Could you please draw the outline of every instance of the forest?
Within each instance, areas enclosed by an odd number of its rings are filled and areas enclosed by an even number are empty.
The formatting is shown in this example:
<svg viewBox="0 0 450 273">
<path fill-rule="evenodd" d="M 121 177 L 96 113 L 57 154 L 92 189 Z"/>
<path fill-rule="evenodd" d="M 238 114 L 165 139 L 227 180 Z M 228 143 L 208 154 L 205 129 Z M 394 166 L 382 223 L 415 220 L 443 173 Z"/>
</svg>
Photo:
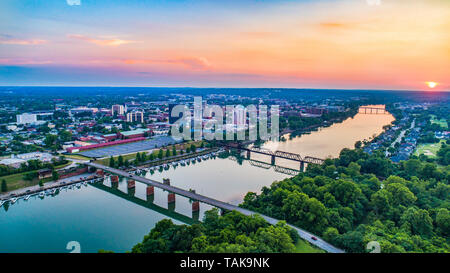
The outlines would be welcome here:
<svg viewBox="0 0 450 273">
<path fill-rule="evenodd" d="M 444 143 L 441 148 L 437 162 L 427 162 L 415 158 L 395 164 L 380 153 L 368 154 L 359 149 L 343 149 L 337 159 L 327 159 L 323 165 L 310 165 L 305 172 L 294 177 L 273 183 L 270 187 L 263 187 L 261 194 L 249 192 L 240 206 L 284 221 L 318 235 L 330 243 L 348 252 L 365 253 L 368 241 L 379 241 L 382 253 L 415 252 L 449 252 L 450 219 L 449 184 L 450 174 L 448 165 L 450 153 L 448 145 Z M 159 222 L 143 240 L 133 248 L 132 252 L 272 252 L 295 252 L 295 244 L 299 239 L 297 233 L 283 223 L 273 227 L 258 216 L 245 216 L 235 211 L 219 216 L 216 209 L 206 212 L 202 223 L 190 226 L 173 224 L 171 220 L 166 219 Z"/>
</svg>

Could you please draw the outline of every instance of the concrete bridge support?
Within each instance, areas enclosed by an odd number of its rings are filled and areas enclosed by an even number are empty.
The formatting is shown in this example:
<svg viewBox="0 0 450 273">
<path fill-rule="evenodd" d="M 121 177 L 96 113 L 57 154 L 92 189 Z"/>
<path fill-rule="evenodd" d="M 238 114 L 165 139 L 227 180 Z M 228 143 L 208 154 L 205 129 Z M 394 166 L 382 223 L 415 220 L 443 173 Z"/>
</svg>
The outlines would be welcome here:
<svg viewBox="0 0 450 273">
<path fill-rule="evenodd" d="M 110 176 L 111 183 L 112 182 L 119 182 L 119 177 L 117 175 L 114 175 Z"/>
<path fill-rule="evenodd" d="M 276 159 L 275 155 L 272 155 L 271 158 L 271 165 L 275 165 L 275 161 Z"/>
<path fill-rule="evenodd" d="M 146 194 L 147 198 L 149 196 L 153 196 L 154 194 L 154 186 L 147 186 L 146 190 Z"/>
<path fill-rule="evenodd" d="M 129 179 L 128 181 L 127 179 L 127 187 L 128 189 L 132 189 L 135 188 L 135 180 L 133 180 Z"/>
<path fill-rule="evenodd" d="M 173 211 L 175 210 L 175 203 L 176 205 L 175 198 L 175 193 L 169 193 L 168 196 L 168 210 Z"/>
<path fill-rule="evenodd" d="M 168 201 L 169 205 L 171 203 L 175 203 L 175 193 L 169 193 L 168 196 Z"/>
<path fill-rule="evenodd" d="M 250 159 L 251 155 L 251 151 L 249 150 L 247 150 L 246 157 L 247 155 L 247 159 Z"/>
<path fill-rule="evenodd" d="M 303 172 L 304 172 L 305 168 L 305 164 L 302 160 L 302 162 L 300 162 L 300 171 Z"/>
<path fill-rule="evenodd" d="M 198 212 L 200 209 L 200 202 L 198 201 L 194 201 L 192 204 L 192 212 Z"/>
</svg>

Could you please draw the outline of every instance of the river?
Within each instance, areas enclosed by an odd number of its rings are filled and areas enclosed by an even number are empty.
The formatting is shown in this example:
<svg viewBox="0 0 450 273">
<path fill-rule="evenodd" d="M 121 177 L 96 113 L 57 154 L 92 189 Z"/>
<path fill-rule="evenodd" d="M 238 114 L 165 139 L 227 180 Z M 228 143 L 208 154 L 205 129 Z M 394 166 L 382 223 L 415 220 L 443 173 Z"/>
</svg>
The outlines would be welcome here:
<svg viewBox="0 0 450 273">
<path fill-rule="evenodd" d="M 154 202 L 145 202 L 145 186 L 136 182 L 136 191 L 133 195 L 127 195 L 126 180 L 119 182 L 119 192 L 102 186 L 85 185 L 79 189 L 63 190 L 55 196 L 47 196 L 43 199 L 32 197 L 26 201 L 22 199 L 7 208 L 0 207 L 0 252 L 70 252 L 65 248 L 69 241 L 75 241 L 80 244 L 81 252 L 96 252 L 100 249 L 122 252 L 130 250 L 132 246 L 141 241 L 156 223 L 165 218 L 170 218 L 176 223 L 190 223 L 192 215 L 190 200 L 176 195 L 175 208 L 167 206 L 167 193 L 155 188 Z M 163 172 L 146 173 L 147 177 L 160 181 L 164 178 L 170 178 L 172 185 L 186 189 L 194 189 L 201 194 L 234 204 L 239 204 L 248 191 L 259 192 L 263 186 L 268 186 L 274 181 L 281 180 L 291 175 L 275 171 L 273 167 L 265 166 L 255 167 L 255 162 L 246 160 L 237 162 L 233 157 L 222 158 L 211 159 L 186 166 L 171 167 Z M 352 148 L 356 141 L 367 139 L 382 132 L 382 127 L 394 121 L 393 115 L 373 115 L 357 114 L 355 117 L 308 134 L 293 138 L 279 143 L 271 142 L 264 144 L 265 148 L 299 153 L 304 156 L 313 156 L 318 157 L 337 156 L 342 148 Z M 211 207 L 201 203 L 199 218 Z M 292 162 L 277 162 L 277 164 L 298 169 Z M 269 162 L 270 159 L 252 155 L 252 159 Z"/>
</svg>

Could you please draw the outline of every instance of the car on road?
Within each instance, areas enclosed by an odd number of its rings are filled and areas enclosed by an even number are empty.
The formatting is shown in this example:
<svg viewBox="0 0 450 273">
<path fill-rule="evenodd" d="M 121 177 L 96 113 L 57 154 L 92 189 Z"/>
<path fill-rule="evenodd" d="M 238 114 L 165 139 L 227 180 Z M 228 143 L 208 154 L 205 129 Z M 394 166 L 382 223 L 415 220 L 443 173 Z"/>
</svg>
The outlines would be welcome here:
<svg viewBox="0 0 450 273">
<path fill-rule="evenodd" d="M 318 240 L 317 237 L 313 236 L 311 238 L 312 240 L 317 241 Z"/>
</svg>

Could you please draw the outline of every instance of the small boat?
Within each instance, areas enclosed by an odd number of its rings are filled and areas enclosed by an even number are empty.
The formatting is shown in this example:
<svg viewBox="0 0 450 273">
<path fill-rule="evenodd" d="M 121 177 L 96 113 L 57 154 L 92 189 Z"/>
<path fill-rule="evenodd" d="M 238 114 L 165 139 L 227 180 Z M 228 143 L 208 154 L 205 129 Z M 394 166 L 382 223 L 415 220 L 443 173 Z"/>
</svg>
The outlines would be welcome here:
<svg viewBox="0 0 450 273">
<path fill-rule="evenodd" d="M 197 158 L 198 163 L 199 162 L 203 161 L 202 160 L 200 156 L 198 157 Z"/>
<path fill-rule="evenodd" d="M 79 189 L 81 188 L 81 184 L 79 183 L 75 185 L 77 186 L 76 187 Z"/>
<path fill-rule="evenodd" d="M 7 201 L 5 201 L 1 200 L 0 203 L 0 207 Z"/>
<path fill-rule="evenodd" d="M 45 195 L 43 191 L 42 190 L 39 194 L 40 199 L 41 198 L 44 198 Z"/>
<path fill-rule="evenodd" d="M 83 185 L 86 186 L 87 186 L 87 182 L 84 182 Z"/>
<path fill-rule="evenodd" d="M 28 200 L 30 197 L 30 195 L 27 195 L 24 199 L 24 200 Z"/>
<path fill-rule="evenodd" d="M 181 167 L 182 166 L 185 166 L 186 164 L 184 160 L 180 162 Z"/>
<path fill-rule="evenodd" d="M 11 198 L 10 200 L 11 204 L 14 204 L 17 200 L 17 198 Z"/>
</svg>

